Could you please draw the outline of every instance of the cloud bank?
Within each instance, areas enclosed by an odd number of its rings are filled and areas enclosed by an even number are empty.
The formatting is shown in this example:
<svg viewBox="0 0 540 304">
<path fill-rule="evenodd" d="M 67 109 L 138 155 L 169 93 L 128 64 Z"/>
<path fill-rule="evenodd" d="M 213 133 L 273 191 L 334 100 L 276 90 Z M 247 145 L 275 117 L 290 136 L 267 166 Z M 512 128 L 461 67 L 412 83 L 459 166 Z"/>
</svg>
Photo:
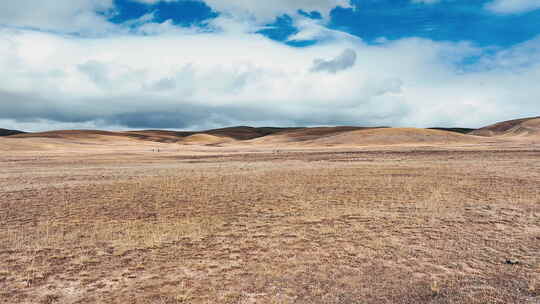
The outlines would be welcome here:
<svg viewBox="0 0 540 304">
<path fill-rule="evenodd" d="M 3 1 L 0 5 L 0 25 L 6 25 L 64 32 L 77 32 L 100 33 L 111 29 L 115 26 L 107 21 L 107 16 L 114 13 L 114 4 L 113 0 L 41 0 L 37 1 L 33 0 L 19 0 L 15 1 Z"/>
<path fill-rule="evenodd" d="M 0 125 L 5 128 L 35 130 L 71 128 L 133 129 L 146 128 L 201 129 L 234 125 L 255 125 L 308 126 L 321 125 L 464 126 L 477 127 L 491 122 L 523 116 L 538 115 L 540 95 L 540 37 L 504 50 L 483 49 L 466 42 L 435 42 L 428 39 L 411 38 L 367 44 L 359 38 L 326 27 L 321 23 L 298 18 L 301 28 L 294 38 L 318 37 L 319 43 L 309 47 L 295 48 L 250 31 L 234 30 L 247 25 L 244 19 L 225 17 L 215 24 L 221 31 L 213 31 L 177 27 L 169 22 L 155 23 L 150 16 L 134 22 L 130 30 L 116 30 L 96 36 L 73 35 L 20 28 L 25 22 L 19 21 L 0 29 Z M 285 6 L 285 11 L 299 9 L 324 11 L 343 2 L 314 1 Z M 94 0 L 85 3 L 91 6 L 84 12 L 111 10 L 110 2 Z M 64 28 L 62 17 L 53 22 L 46 18 L 40 26 Z M 248 1 L 242 10 L 250 8 Z M 258 15 L 255 8 L 249 14 Z M 76 12 L 69 18 L 79 18 Z"/>
</svg>

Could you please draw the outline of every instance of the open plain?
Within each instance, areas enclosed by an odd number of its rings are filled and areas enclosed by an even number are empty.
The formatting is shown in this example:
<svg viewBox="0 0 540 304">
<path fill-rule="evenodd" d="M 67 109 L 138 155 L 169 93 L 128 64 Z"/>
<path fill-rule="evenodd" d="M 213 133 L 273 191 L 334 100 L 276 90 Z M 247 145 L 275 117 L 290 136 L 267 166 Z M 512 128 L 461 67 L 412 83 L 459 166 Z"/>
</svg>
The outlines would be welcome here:
<svg viewBox="0 0 540 304">
<path fill-rule="evenodd" d="M 323 129 L 316 131 L 287 130 L 287 134 L 248 136 L 246 132 L 225 138 L 220 134 L 182 134 L 190 139 L 175 142 L 173 134 L 139 133 L 124 137 L 109 133 L 69 132 L 32 136 L 26 134 L 0 138 L 0 303 L 14 303 L 316 303 L 540 303 L 540 140 L 527 135 L 484 137 L 442 131 L 405 129 L 333 130 Z"/>
</svg>

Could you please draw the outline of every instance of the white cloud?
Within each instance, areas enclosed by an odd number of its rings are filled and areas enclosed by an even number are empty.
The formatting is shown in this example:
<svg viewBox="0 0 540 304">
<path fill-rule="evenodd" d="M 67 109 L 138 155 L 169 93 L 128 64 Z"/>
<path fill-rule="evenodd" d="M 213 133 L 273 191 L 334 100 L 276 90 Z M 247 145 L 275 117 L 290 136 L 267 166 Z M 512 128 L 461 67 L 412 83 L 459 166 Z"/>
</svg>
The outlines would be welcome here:
<svg viewBox="0 0 540 304">
<path fill-rule="evenodd" d="M 540 38 L 492 55 L 484 55 L 482 50 L 465 43 L 443 43 L 413 38 L 368 45 L 359 40 L 335 38 L 309 48 L 293 48 L 252 33 L 235 32 L 202 33 L 193 31 L 165 30 L 152 36 L 126 34 L 100 38 L 85 38 L 24 30 L 2 29 L 0 33 L 0 69 L 4 72 L 0 84 L 0 119 L 20 122 L 37 122 L 33 127 L 54 128 L 70 125 L 145 128 L 201 128 L 240 124 L 311 125 L 332 124 L 430 126 L 441 125 L 479 126 L 493 121 L 522 116 L 538 115 L 540 95 L 540 58 L 536 55 L 540 46 Z M 457 63 L 471 55 L 482 57 L 477 63 L 464 72 Z M 326 62 L 327 68 L 316 69 L 340 72 L 336 74 L 313 72 L 314 63 Z"/>
<path fill-rule="evenodd" d="M 359 37 L 340 31 L 330 29 L 324 25 L 323 21 L 308 18 L 299 16 L 294 19 L 294 27 L 296 28 L 297 32 L 289 37 L 288 36 L 288 41 L 304 41 L 309 40 L 326 41 L 338 40 L 347 41 L 357 41 Z"/>
<path fill-rule="evenodd" d="M 356 62 L 357 58 L 356 52 L 352 49 L 346 49 L 340 55 L 335 58 L 329 60 L 321 59 L 315 59 L 312 66 L 311 70 L 315 72 L 321 72 L 323 71 L 335 74 L 338 72 L 352 68 Z"/>
<path fill-rule="evenodd" d="M 107 15 L 113 13 L 114 5 L 113 0 L 38 0 L 18 0 L 16 1 L 3 1 L 0 5 L 0 24 L 19 27 L 27 27 L 48 30 L 76 32 L 100 33 L 115 27 L 107 21 Z"/>
<path fill-rule="evenodd" d="M 540 0 L 493 0 L 493 2 L 488 3 L 486 6 L 487 9 L 493 12 L 501 14 L 509 14 L 522 13 L 533 10 L 540 9 Z"/>
<path fill-rule="evenodd" d="M 129 20 L 120 25 L 110 22 L 109 18 L 115 14 L 117 8 L 113 0 L 39 0 L 19 0 L 0 2 L 0 26 L 27 28 L 64 33 L 75 33 L 94 36 L 113 33 L 120 33 L 129 31 L 129 26 L 135 26 L 140 33 L 153 35 L 178 30 L 171 20 L 161 23 L 153 22 L 155 12 L 149 13 L 135 20 Z M 261 25 L 272 22 L 275 18 L 284 14 L 288 14 L 294 18 L 299 27 L 313 29 L 315 24 L 307 25 L 308 19 L 298 14 L 299 10 L 310 12 L 315 11 L 321 13 L 325 22 L 335 7 L 352 8 L 350 0 L 304 0 L 290 1 L 286 0 L 264 1 L 240 0 L 233 1 L 215 0 L 204 0 L 212 9 L 221 13 L 220 17 L 206 21 L 211 28 L 223 30 L 229 32 L 254 32 L 261 29 Z M 186 0 L 134 0 L 142 3 L 153 4 L 160 2 L 177 2 Z M 322 21 L 318 21 L 319 27 L 322 27 Z"/>
<path fill-rule="evenodd" d="M 351 7 L 349 0 L 250 1 L 205 0 L 207 4 L 224 15 L 208 21 L 212 33 L 199 28 L 176 27 L 171 21 L 155 22 L 152 12 L 118 27 L 108 22 L 105 15 L 115 13 L 113 0 L 20 0 L 0 3 L 0 23 L 10 26 L 0 28 L 0 121 L 0 127 L 30 129 L 28 130 L 75 127 L 126 128 L 202 128 L 238 124 L 314 125 L 321 124 L 394 125 L 428 126 L 443 125 L 479 126 L 486 123 L 521 116 L 538 115 L 540 95 L 540 38 L 493 54 L 465 43 L 445 43 L 413 38 L 394 41 L 382 40 L 376 45 L 365 45 L 360 38 L 325 27 L 326 20 L 313 20 L 296 14 L 298 10 L 317 11 L 326 17 L 336 6 Z M 261 25 L 283 14 L 292 14 L 297 31 L 288 41 L 319 40 L 317 45 L 305 48 L 293 48 L 255 33 Z M 525 6 L 508 6 L 509 0 L 496 0 L 488 8 L 499 12 L 522 11 Z M 479 62 L 461 71 L 459 62 L 471 55 L 480 57 Z M 87 36 L 65 35 L 66 31 L 90 34 L 102 33 L 92 38 Z M 14 27 L 51 30 L 60 34 L 18 29 Z M 434 0 L 413 0 L 430 4 Z M 151 4 L 157 0 L 138 0 Z M 136 27 L 129 32 L 125 26 Z"/>
</svg>

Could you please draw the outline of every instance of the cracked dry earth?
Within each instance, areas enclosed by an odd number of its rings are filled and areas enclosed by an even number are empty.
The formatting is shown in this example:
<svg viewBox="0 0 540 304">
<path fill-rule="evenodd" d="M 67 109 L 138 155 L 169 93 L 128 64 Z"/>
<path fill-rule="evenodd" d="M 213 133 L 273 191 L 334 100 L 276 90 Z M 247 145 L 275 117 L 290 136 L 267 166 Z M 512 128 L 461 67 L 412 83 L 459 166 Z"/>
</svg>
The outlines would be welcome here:
<svg viewBox="0 0 540 304">
<path fill-rule="evenodd" d="M 3 156 L 0 165 L 0 303 L 407 303 L 540 303 L 540 153 L 536 151 L 452 151 L 315 153 L 297 151 L 278 155 L 270 153 L 215 155 L 206 157 L 145 154 L 121 155 L 42 155 L 38 158 L 17 155 Z"/>
</svg>

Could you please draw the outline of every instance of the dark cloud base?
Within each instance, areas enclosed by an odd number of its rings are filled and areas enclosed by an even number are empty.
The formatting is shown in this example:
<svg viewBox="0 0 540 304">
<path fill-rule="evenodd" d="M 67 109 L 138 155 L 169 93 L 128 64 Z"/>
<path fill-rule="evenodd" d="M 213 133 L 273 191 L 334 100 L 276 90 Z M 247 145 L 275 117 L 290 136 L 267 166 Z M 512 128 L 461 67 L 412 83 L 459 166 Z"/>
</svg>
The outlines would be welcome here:
<svg viewBox="0 0 540 304">
<path fill-rule="evenodd" d="M 66 124 L 93 123 L 101 128 L 107 129 L 112 126 L 133 129 L 184 129 L 226 127 L 240 125 L 287 127 L 299 127 L 321 125 L 389 126 L 400 122 L 397 118 L 406 116 L 409 111 L 406 107 L 398 107 L 394 112 L 383 115 L 365 114 L 352 114 L 349 108 L 338 109 L 325 107 L 321 108 L 314 107 L 304 108 L 294 111 L 286 107 L 274 106 L 255 102 L 249 106 L 224 105 L 217 106 L 189 103 L 182 103 L 166 106 L 155 100 L 143 100 L 134 97 L 130 98 L 102 100 L 98 99 L 79 101 L 55 101 L 33 97 L 26 94 L 17 94 L 0 91 L 0 100 L 3 100 L 3 109 L 0 113 L 0 119 L 11 120 L 18 122 L 48 121 L 52 127 L 55 123 Z M 121 104 L 132 104 L 122 110 Z"/>
</svg>

